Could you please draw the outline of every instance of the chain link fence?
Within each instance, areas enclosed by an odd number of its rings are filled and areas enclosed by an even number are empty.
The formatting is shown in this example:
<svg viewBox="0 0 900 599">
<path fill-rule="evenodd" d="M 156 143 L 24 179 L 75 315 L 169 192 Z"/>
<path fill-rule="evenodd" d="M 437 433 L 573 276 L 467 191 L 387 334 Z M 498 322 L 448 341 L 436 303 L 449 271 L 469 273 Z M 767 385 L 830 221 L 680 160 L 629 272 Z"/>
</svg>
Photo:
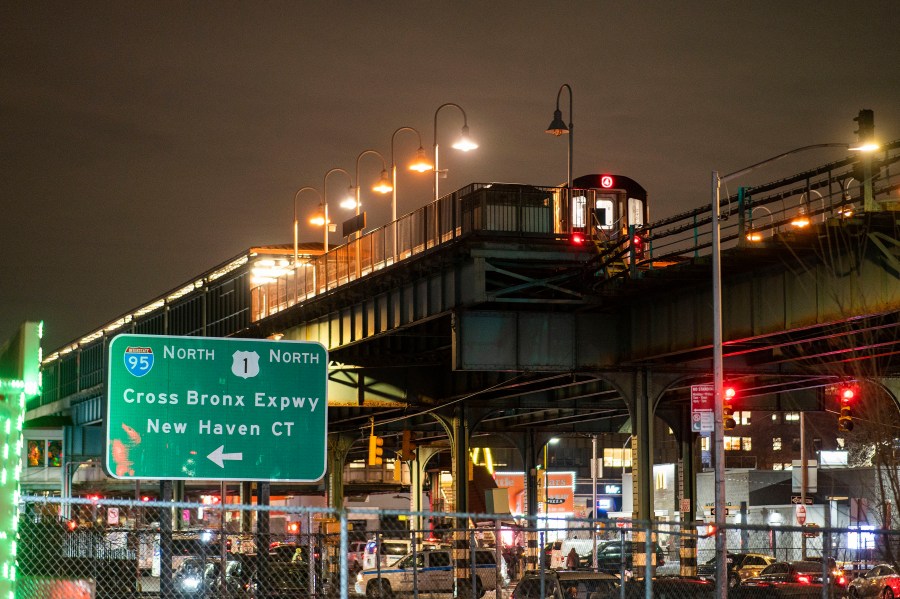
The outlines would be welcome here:
<svg viewBox="0 0 900 599">
<path fill-rule="evenodd" d="M 417 598 L 514 599 L 691 599 L 716 596 L 715 530 L 708 524 L 645 523 L 622 520 L 552 520 L 494 515 L 351 509 L 340 512 L 325 509 L 277 506 L 208 505 L 204 504 L 23 497 L 20 504 L 17 545 L 16 598 L 244 598 L 389 599 L 403 595 Z M 757 599 L 781 597 L 894 599 L 900 592 L 900 531 L 861 526 L 849 529 L 747 526 L 730 525 L 721 531 L 728 543 L 726 593 L 734 599 Z"/>
</svg>

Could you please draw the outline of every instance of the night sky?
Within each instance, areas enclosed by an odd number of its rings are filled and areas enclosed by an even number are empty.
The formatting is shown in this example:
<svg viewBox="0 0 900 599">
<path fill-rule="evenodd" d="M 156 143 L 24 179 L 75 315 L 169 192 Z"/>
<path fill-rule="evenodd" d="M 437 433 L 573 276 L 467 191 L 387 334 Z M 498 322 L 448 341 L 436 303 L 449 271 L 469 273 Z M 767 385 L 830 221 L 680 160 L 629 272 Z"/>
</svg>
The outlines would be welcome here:
<svg viewBox="0 0 900 599">
<path fill-rule="evenodd" d="M 466 154 L 449 149 L 463 123 L 460 113 L 445 108 L 437 118 L 442 167 L 450 170 L 440 189 L 447 193 L 472 182 L 503 181 L 555 186 L 566 181 L 566 139 L 545 135 L 561 83 L 574 87 L 574 175 L 608 172 L 630 176 L 649 190 L 652 220 L 708 203 L 710 170 L 728 172 L 805 144 L 855 140 L 853 118 L 861 108 L 874 109 L 879 139 L 900 138 L 900 4 L 897 0 L 788 2 L 504 2 L 20 2 L 9 0 L 0 4 L 0 45 L 2 49 L 2 192 L 0 210 L 4 255 L 0 265 L 0 342 L 25 319 L 45 320 L 45 351 L 56 349 L 254 245 L 292 242 L 293 193 L 305 184 L 321 188 L 324 171 L 335 166 L 354 172 L 358 153 L 375 148 L 389 160 L 391 133 L 401 125 L 418 128 L 430 155 L 436 107 L 448 101 L 462 105 L 479 149 Z M 395 144 L 400 214 L 412 211 L 431 199 L 431 178 L 404 170 L 419 144 L 413 134 L 403 133 Z M 748 185 L 843 157 L 840 149 L 807 153 L 747 177 Z M 386 223 L 390 200 L 366 191 L 363 201 L 371 227 Z M 366 186 L 380 175 L 381 162 L 369 155 L 362 159 L 360 177 Z M 316 208 L 313 194 L 301 195 L 302 223 Z M 348 182 L 336 175 L 329 179 L 329 197 L 335 199 Z M 300 240 L 319 241 L 322 234 L 304 224 Z M 563 119 L 569 122 L 568 97 L 563 93 Z"/>
</svg>

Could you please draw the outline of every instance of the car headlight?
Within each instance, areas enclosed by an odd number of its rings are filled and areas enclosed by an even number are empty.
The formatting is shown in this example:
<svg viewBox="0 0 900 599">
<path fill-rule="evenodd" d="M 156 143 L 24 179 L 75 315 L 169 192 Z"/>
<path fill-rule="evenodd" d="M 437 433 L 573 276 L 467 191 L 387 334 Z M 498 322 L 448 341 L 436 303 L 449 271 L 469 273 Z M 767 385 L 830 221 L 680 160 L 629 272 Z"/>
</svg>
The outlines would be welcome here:
<svg viewBox="0 0 900 599">
<path fill-rule="evenodd" d="M 201 584 L 201 580 L 199 577 L 195 577 L 191 576 L 183 579 L 182 583 L 182 587 L 186 590 L 191 591 L 197 590 Z"/>
</svg>

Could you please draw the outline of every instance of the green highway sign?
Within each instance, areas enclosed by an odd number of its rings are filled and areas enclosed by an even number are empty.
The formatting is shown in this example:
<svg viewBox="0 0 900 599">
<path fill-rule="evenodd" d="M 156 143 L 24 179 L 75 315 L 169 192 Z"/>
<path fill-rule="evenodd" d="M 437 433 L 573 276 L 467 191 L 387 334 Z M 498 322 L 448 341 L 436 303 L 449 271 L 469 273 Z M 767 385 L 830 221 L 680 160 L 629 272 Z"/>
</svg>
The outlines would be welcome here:
<svg viewBox="0 0 900 599">
<path fill-rule="evenodd" d="M 316 481 L 325 474 L 327 437 L 327 351 L 320 343 L 312 342 L 120 334 L 109 345 L 107 398 L 106 467 L 111 476 L 120 479 L 196 479 L 258 481 Z"/>
</svg>

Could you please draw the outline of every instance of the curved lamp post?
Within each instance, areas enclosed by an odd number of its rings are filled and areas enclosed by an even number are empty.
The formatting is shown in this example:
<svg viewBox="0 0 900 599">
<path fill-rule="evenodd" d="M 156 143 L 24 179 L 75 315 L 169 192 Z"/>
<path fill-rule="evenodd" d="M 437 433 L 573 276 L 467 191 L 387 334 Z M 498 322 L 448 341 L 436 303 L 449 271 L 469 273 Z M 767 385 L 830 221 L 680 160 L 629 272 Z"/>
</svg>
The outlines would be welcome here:
<svg viewBox="0 0 900 599">
<path fill-rule="evenodd" d="M 321 224 L 324 230 L 323 243 L 323 249 L 324 253 L 328 253 L 328 241 L 329 225 L 327 195 L 327 181 L 329 176 L 335 172 L 341 172 L 345 174 L 350 181 L 350 188 L 353 188 L 353 181 L 349 172 L 344 169 L 335 167 L 325 172 L 323 179 L 322 194 L 322 207 L 323 211 L 320 223 L 318 216 L 311 220 L 312 224 L 317 225 Z"/>
<path fill-rule="evenodd" d="M 711 174 L 712 218 L 712 284 L 713 306 L 713 362 L 714 408 L 713 452 L 715 481 L 714 488 L 715 524 L 716 530 L 715 548 L 717 560 L 716 569 L 716 598 L 727 599 L 727 571 L 725 526 L 725 483 L 723 413 L 723 355 L 722 322 L 721 266 L 720 245 L 721 228 L 720 215 L 720 190 L 721 184 L 745 175 L 758 168 L 794 154 L 821 148 L 841 148 L 865 152 L 877 149 L 874 144 L 864 145 L 856 145 L 845 143 L 825 143 L 804 146 L 790 150 L 721 177 L 715 169 Z M 801 504 L 805 503 L 806 482 L 807 473 L 805 456 L 801 455 L 802 476 L 801 487 Z M 805 454 L 805 449 L 801 446 L 801 451 Z"/>
<path fill-rule="evenodd" d="M 439 178 L 441 171 L 439 167 L 439 146 L 437 142 L 437 120 L 438 114 L 443 108 L 451 106 L 457 108 L 462 114 L 464 122 L 461 132 L 461 136 L 459 140 L 451 146 L 455 149 L 466 152 L 477 148 L 479 145 L 470 139 L 466 114 L 462 107 L 455 103 L 444 103 L 437 108 L 434 115 L 433 159 L 434 171 L 434 198 L 436 202 L 439 198 Z"/>
<path fill-rule="evenodd" d="M 435 166 L 428 162 L 422 142 L 421 134 L 417 129 L 407 126 L 396 128 L 391 137 L 390 156 L 392 179 L 392 209 L 391 222 L 397 221 L 397 171 L 394 154 L 394 144 L 396 136 L 401 132 L 405 131 L 414 132 L 417 136 L 419 144 L 416 154 L 416 158 L 414 162 L 410 164 L 409 169 L 420 173 L 432 170 Z"/>
<path fill-rule="evenodd" d="M 293 231 L 294 255 L 293 266 L 296 270 L 298 262 L 298 238 L 299 230 L 297 203 L 298 199 L 301 193 L 305 191 L 311 191 L 315 192 L 319 200 L 320 207 L 324 204 L 322 196 L 316 188 L 309 186 L 304 186 L 295 193 L 293 204 Z"/>
<path fill-rule="evenodd" d="M 376 150 L 368 149 L 363 151 L 357 156 L 356 163 L 356 177 L 355 200 L 356 215 L 360 216 L 361 196 L 360 169 L 361 158 L 369 154 L 376 155 L 381 159 L 382 169 L 379 180 L 373 187 L 373 191 L 383 194 L 385 194 L 393 191 L 394 187 L 388 175 L 386 162 L 384 156 Z"/>
<path fill-rule="evenodd" d="M 556 101 L 556 108 L 554 112 L 553 120 L 546 130 L 546 133 L 556 136 L 568 134 L 567 180 L 570 191 L 572 187 L 573 155 L 573 100 L 572 89 L 569 84 L 563 84 L 559 89 Z M 569 122 L 567 126 L 562 119 L 562 114 L 559 105 L 561 96 L 563 89 L 567 89 L 569 98 Z"/>
</svg>

